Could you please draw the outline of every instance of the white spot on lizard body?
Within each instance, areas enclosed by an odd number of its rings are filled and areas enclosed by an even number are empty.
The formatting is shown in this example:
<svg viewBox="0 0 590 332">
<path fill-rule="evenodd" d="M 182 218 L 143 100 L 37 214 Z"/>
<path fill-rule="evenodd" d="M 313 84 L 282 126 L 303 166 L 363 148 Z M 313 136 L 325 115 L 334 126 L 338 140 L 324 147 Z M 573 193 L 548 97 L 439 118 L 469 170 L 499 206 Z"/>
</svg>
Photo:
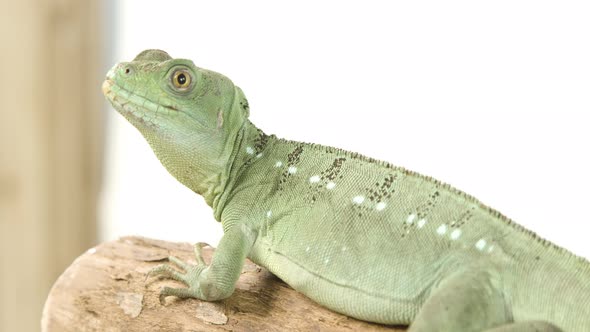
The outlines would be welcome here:
<svg viewBox="0 0 590 332">
<path fill-rule="evenodd" d="M 293 174 L 295 174 L 297 172 L 297 168 L 294 166 L 290 166 L 288 169 L 288 173 Z"/>
<path fill-rule="evenodd" d="M 445 224 L 443 224 L 439 226 L 436 231 L 437 233 L 438 234 L 442 236 L 443 235 L 447 232 L 447 225 Z"/>
<path fill-rule="evenodd" d="M 272 215 L 272 211 L 270 210 L 268 210 L 266 214 L 267 218 L 270 218 Z"/>
<path fill-rule="evenodd" d="M 450 237 L 452 240 L 456 240 L 460 237 L 462 233 L 461 229 L 456 229 L 451 232 Z"/>
<path fill-rule="evenodd" d="M 365 198 L 364 196 L 358 195 L 360 196 L 356 196 L 352 199 L 353 203 L 358 204 L 362 204 L 364 202 Z"/>
<path fill-rule="evenodd" d="M 476 242 L 475 246 L 478 250 L 483 251 L 486 246 L 487 243 L 485 239 L 481 239 Z"/>
<path fill-rule="evenodd" d="M 331 190 L 335 188 L 336 184 L 333 182 L 331 181 L 326 184 L 326 189 Z"/>
<path fill-rule="evenodd" d="M 343 252 L 347 250 L 347 247 L 343 246 L 341 249 L 342 253 Z"/>
<path fill-rule="evenodd" d="M 490 245 L 487 251 L 489 253 L 491 253 L 494 249 L 494 245 Z"/>
<path fill-rule="evenodd" d="M 264 155 L 262 153 L 258 153 L 260 154 L 257 154 L 256 158 L 260 158 Z"/>
<path fill-rule="evenodd" d="M 424 226 L 426 223 L 426 219 L 423 218 L 421 219 L 417 222 L 417 227 L 420 228 L 424 227 Z"/>
<path fill-rule="evenodd" d="M 218 111 L 217 120 L 217 129 L 221 129 L 223 125 L 223 111 L 221 110 Z"/>
<path fill-rule="evenodd" d="M 254 154 L 255 151 L 254 150 L 252 147 L 248 146 L 247 148 L 246 146 L 246 153 L 251 155 Z"/>
<path fill-rule="evenodd" d="M 308 245 L 305 250 L 307 252 L 311 251 L 310 250 L 310 248 Z"/>
<path fill-rule="evenodd" d="M 415 214 L 411 214 L 407 217 L 406 222 L 408 224 L 412 224 L 414 221 L 416 217 L 416 215 Z"/>
<path fill-rule="evenodd" d="M 380 202 L 376 204 L 375 208 L 377 211 L 381 211 L 388 205 L 384 202 Z"/>
<path fill-rule="evenodd" d="M 315 175 L 311 177 L 310 176 L 309 181 L 311 183 L 316 183 L 320 181 L 320 176 L 316 175 Z"/>
<path fill-rule="evenodd" d="M 277 161 L 275 164 L 276 169 L 277 168 L 282 167 L 283 163 L 281 161 Z"/>
</svg>

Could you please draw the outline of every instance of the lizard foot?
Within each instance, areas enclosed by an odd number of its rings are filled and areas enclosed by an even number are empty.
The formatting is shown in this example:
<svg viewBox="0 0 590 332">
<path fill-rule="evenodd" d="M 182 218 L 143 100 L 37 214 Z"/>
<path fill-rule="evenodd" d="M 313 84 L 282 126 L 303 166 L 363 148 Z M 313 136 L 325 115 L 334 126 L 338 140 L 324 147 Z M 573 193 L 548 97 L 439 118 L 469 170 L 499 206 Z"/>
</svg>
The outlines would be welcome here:
<svg viewBox="0 0 590 332">
<path fill-rule="evenodd" d="M 202 293 L 200 288 L 201 274 L 207 267 L 207 266 L 202 257 L 202 248 L 208 244 L 199 242 L 195 244 L 194 249 L 197 264 L 195 265 L 187 263 L 174 256 L 169 256 L 168 260 L 183 271 L 180 272 L 169 265 L 163 264 L 156 266 L 147 273 L 146 280 L 152 276 L 161 276 L 181 282 L 188 286 L 186 288 L 178 288 L 164 287 L 160 292 L 159 300 L 162 305 L 166 304 L 164 299 L 168 296 L 176 296 L 180 298 L 190 298 L 188 297 L 203 299 Z"/>
</svg>

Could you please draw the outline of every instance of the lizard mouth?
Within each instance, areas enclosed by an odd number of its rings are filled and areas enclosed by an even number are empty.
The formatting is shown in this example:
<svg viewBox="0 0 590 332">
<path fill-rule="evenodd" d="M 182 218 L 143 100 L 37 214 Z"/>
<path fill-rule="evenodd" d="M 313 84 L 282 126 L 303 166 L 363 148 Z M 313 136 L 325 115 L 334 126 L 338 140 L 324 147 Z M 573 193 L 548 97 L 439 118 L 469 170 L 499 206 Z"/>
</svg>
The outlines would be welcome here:
<svg viewBox="0 0 590 332">
<path fill-rule="evenodd" d="M 102 92 L 118 110 L 134 113 L 141 111 L 144 113 L 165 113 L 180 112 L 176 107 L 158 104 L 143 96 L 136 93 L 133 93 L 118 85 L 112 80 L 107 78 L 102 85 Z"/>
<path fill-rule="evenodd" d="M 197 117 L 192 114 L 172 105 L 164 105 L 156 103 L 146 97 L 130 91 L 119 85 L 113 80 L 107 77 L 102 85 L 102 91 L 105 96 L 117 111 L 129 119 L 130 116 L 138 120 L 144 124 L 151 127 L 158 127 L 159 125 L 156 121 L 157 117 L 176 116 L 181 114 L 187 117 L 203 130 L 212 130 L 200 121 Z"/>
<path fill-rule="evenodd" d="M 157 116 L 158 112 L 162 112 L 163 107 L 148 100 L 148 99 L 132 93 L 116 84 L 113 80 L 106 78 L 102 85 L 102 91 L 104 95 L 110 102 L 115 109 L 132 123 L 137 126 L 153 128 L 159 127 L 155 120 Z"/>
<path fill-rule="evenodd" d="M 103 82 L 102 87 L 102 91 L 105 96 L 109 96 L 112 87 L 114 83 L 111 79 L 107 79 Z"/>
</svg>

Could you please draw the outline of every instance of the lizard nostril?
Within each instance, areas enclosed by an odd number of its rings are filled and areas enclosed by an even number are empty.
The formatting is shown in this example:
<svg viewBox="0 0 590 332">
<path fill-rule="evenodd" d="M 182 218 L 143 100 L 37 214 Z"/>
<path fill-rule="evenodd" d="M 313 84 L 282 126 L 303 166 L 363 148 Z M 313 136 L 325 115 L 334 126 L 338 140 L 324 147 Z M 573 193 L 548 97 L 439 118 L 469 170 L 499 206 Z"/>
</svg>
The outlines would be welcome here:
<svg viewBox="0 0 590 332">
<path fill-rule="evenodd" d="M 128 74 L 132 71 L 128 68 L 125 69 L 125 74 Z"/>
</svg>

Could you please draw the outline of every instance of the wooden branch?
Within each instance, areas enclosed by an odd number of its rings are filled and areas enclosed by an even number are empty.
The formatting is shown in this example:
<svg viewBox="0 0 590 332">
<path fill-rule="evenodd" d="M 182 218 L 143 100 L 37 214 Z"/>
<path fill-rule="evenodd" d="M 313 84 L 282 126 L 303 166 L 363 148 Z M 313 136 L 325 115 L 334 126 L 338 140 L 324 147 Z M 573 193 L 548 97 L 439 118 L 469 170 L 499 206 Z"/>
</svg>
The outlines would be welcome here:
<svg viewBox="0 0 590 332">
<path fill-rule="evenodd" d="M 179 287 L 184 286 L 174 281 L 154 279 L 145 281 L 146 272 L 158 264 L 165 263 L 170 254 L 195 263 L 192 245 L 175 243 L 136 237 L 125 237 L 116 241 L 104 243 L 80 256 L 56 281 L 46 301 L 42 321 L 42 332 L 65 331 L 268 331 L 406 331 L 402 328 L 396 328 L 359 321 L 333 312 L 320 306 L 294 290 L 263 268 L 247 261 L 234 293 L 230 298 L 217 302 L 206 302 L 195 299 L 180 299 L 168 296 L 165 306 L 159 303 L 159 289 L 164 286 Z M 206 246 L 203 255 L 207 262 L 210 258 L 214 249 Z"/>
</svg>

